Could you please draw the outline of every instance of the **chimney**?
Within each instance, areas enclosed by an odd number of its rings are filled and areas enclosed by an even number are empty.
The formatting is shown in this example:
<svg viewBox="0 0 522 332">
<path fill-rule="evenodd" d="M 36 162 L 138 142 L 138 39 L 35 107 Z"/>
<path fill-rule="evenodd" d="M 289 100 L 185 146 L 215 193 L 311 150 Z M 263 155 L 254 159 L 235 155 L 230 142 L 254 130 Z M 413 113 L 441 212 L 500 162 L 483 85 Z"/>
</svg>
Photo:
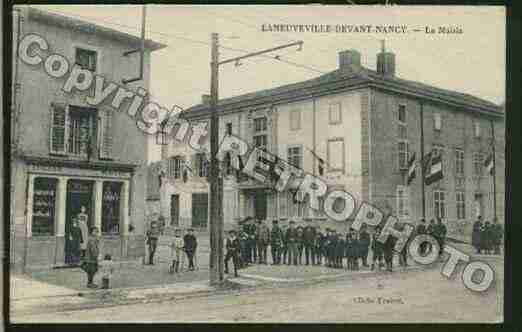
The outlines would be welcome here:
<svg viewBox="0 0 522 332">
<path fill-rule="evenodd" d="M 210 103 L 211 96 L 208 94 L 204 94 L 203 93 L 201 101 L 203 105 L 209 105 Z"/>
<path fill-rule="evenodd" d="M 381 75 L 388 77 L 395 77 L 395 54 L 391 52 L 386 52 L 384 44 L 384 39 L 381 43 L 381 52 L 377 56 L 377 72 Z"/>
<path fill-rule="evenodd" d="M 347 50 L 339 52 L 338 56 L 339 58 L 339 68 L 340 70 L 349 72 L 358 70 L 361 66 L 361 56 L 359 52 L 355 50 L 351 49 L 353 50 Z"/>
</svg>

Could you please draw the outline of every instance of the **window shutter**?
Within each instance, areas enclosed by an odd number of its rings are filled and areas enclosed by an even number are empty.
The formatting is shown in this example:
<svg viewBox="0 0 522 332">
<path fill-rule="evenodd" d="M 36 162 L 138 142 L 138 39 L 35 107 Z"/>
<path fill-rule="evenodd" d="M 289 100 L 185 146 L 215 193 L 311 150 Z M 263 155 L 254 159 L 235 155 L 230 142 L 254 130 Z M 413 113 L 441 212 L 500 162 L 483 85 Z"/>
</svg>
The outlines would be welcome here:
<svg viewBox="0 0 522 332">
<path fill-rule="evenodd" d="M 101 131 L 100 150 L 100 159 L 112 159 L 113 135 L 112 129 L 113 119 L 114 113 L 107 109 L 106 109 L 101 112 L 101 123 L 100 127 Z"/>
<path fill-rule="evenodd" d="M 193 175 L 194 177 L 198 177 L 201 175 L 200 172 L 200 158 L 199 154 L 193 154 L 191 157 L 191 164 L 193 168 Z"/>
<path fill-rule="evenodd" d="M 50 152 L 58 154 L 66 154 L 67 148 L 67 139 L 66 139 L 68 119 L 68 109 L 66 105 L 57 103 L 51 103 L 51 115 L 50 138 Z"/>
</svg>

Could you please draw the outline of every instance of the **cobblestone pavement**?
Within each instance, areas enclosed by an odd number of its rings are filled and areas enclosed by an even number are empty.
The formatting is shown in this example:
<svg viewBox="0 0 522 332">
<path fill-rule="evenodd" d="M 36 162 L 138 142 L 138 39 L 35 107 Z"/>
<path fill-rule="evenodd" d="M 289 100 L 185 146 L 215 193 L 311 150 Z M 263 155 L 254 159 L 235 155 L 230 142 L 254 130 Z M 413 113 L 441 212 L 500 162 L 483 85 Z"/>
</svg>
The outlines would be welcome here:
<svg viewBox="0 0 522 332">
<path fill-rule="evenodd" d="M 495 284 L 485 293 L 475 293 L 465 288 L 459 276 L 462 270 L 462 265 L 457 269 L 455 278 L 447 279 L 440 274 L 440 267 L 426 270 L 413 270 L 390 273 L 383 272 L 356 279 L 342 278 L 331 281 L 312 284 L 281 287 L 277 285 L 272 288 L 255 288 L 251 290 L 242 290 L 196 298 L 183 299 L 158 303 L 138 304 L 114 307 L 35 315 L 18 316 L 16 321 L 33 322 L 201 322 L 207 321 L 214 322 L 501 322 L 503 313 L 503 269 L 504 263 L 501 257 L 488 257 L 487 261 L 493 266 L 496 272 Z"/>
</svg>

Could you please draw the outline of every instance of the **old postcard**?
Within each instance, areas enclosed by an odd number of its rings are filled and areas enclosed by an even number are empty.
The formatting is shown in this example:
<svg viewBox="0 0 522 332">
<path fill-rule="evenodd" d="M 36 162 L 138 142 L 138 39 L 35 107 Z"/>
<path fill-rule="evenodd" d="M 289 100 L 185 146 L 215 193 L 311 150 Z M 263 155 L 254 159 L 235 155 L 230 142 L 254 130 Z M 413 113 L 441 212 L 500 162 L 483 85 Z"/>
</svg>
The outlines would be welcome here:
<svg viewBox="0 0 522 332">
<path fill-rule="evenodd" d="M 178 322 L 411 323 L 498 323 L 503 321 L 505 193 L 505 149 L 506 11 L 504 7 L 311 5 L 289 6 L 144 5 L 21 5 L 12 7 L 10 250 L 9 323 Z"/>
</svg>

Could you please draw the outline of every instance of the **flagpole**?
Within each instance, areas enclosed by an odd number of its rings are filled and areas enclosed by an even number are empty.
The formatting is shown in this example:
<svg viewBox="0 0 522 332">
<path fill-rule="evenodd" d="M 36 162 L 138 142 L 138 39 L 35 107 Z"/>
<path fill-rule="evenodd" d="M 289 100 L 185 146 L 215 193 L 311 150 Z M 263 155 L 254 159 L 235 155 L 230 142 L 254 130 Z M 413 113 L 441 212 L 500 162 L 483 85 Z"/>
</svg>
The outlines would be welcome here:
<svg viewBox="0 0 522 332">
<path fill-rule="evenodd" d="M 421 142 L 420 151 L 421 155 L 420 160 L 421 175 L 422 197 L 422 218 L 424 219 L 426 218 L 425 207 L 425 172 L 423 163 L 424 159 L 424 139 L 423 118 L 423 104 L 421 101 L 420 106 L 420 128 Z"/>
<path fill-rule="evenodd" d="M 493 120 L 490 121 L 491 127 L 492 139 L 493 169 L 492 179 L 493 183 L 493 201 L 494 209 L 493 207 L 494 213 L 494 218 L 498 217 L 497 216 L 496 191 L 496 164 L 495 147 L 496 139 L 495 141 L 495 136 Z"/>
</svg>

